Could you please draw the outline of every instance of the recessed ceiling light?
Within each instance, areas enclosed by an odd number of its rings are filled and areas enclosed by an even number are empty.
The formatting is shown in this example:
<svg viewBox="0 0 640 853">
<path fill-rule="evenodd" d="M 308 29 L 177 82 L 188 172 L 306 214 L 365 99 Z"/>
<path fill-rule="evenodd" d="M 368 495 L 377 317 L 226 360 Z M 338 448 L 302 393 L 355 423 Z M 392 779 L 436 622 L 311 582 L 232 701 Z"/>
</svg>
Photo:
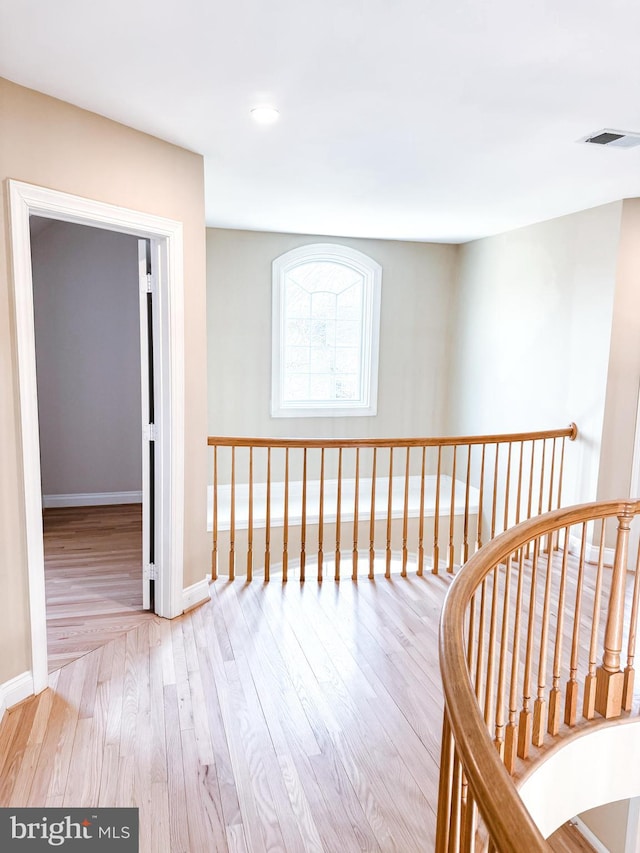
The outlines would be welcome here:
<svg viewBox="0 0 640 853">
<path fill-rule="evenodd" d="M 279 117 L 279 111 L 271 106 L 259 106 L 251 109 L 251 115 L 256 122 L 262 124 L 273 124 Z"/>
</svg>

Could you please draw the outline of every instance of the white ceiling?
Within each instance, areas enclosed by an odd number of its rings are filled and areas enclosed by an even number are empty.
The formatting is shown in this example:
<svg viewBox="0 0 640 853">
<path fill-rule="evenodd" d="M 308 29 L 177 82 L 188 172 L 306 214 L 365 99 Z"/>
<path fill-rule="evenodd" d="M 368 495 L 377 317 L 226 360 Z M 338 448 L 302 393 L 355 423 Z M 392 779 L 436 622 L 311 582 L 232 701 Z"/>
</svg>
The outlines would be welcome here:
<svg viewBox="0 0 640 853">
<path fill-rule="evenodd" d="M 577 144 L 576 140 L 604 127 L 640 131 L 640 3 L 636 0 L 256 0 L 104 0 L 0 0 L 0 76 L 63 99 L 205 155 L 207 225 L 334 235 L 460 242 L 625 197 L 640 196 L 640 148 L 625 150 Z M 276 125 L 261 128 L 251 121 L 249 109 L 262 101 L 276 105 L 282 116 Z"/>
</svg>

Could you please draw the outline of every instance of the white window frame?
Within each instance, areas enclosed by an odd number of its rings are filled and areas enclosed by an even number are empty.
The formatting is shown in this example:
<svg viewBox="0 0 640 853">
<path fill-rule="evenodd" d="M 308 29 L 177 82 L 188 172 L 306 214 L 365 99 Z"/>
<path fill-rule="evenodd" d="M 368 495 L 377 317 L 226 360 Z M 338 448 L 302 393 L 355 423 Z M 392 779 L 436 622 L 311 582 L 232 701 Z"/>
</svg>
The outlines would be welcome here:
<svg viewBox="0 0 640 853">
<path fill-rule="evenodd" d="M 377 398 L 382 267 L 379 263 L 360 251 L 339 244 L 317 243 L 296 248 L 276 258 L 272 265 L 272 375 L 271 416 L 275 418 L 295 417 L 373 416 L 377 414 Z M 284 343 L 284 287 L 287 275 L 293 269 L 302 264 L 321 261 L 337 263 L 352 268 L 363 276 L 364 290 L 364 302 L 361 353 L 361 397 L 355 401 L 328 401 L 320 404 L 315 400 L 313 404 L 285 403 L 282 398 L 284 383 L 283 347 Z"/>
</svg>

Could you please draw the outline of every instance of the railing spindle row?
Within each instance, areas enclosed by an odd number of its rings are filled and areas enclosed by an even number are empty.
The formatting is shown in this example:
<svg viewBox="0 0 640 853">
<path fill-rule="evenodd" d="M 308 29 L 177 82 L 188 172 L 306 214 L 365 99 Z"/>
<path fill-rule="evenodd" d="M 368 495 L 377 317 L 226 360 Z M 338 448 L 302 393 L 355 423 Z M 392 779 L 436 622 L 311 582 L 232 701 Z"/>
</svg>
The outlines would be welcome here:
<svg viewBox="0 0 640 853">
<path fill-rule="evenodd" d="M 350 550 L 352 580 L 358 580 L 360 553 L 368 550 L 368 578 L 375 578 L 377 560 L 383 558 L 384 576 L 389 579 L 396 563 L 402 577 L 411 570 L 454 573 L 472 553 L 516 520 L 554 504 L 560 493 L 565 440 L 576 436 L 574 426 L 565 430 L 512 435 L 422 439 L 303 440 L 213 437 L 208 440 L 213 449 L 212 518 L 212 579 L 219 577 L 221 557 L 226 551 L 226 570 L 231 580 L 244 570 L 250 582 L 261 569 L 267 581 L 275 569 L 281 570 L 283 582 L 295 574 L 304 581 L 309 554 L 315 552 L 317 559 L 316 579 L 322 580 L 327 569 L 337 582 L 344 574 L 342 563 Z M 353 524 L 353 542 L 347 545 L 344 524 Z M 405 449 L 401 463 L 397 462 L 400 448 Z M 246 551 L 246 570 L 240 554 Z M 257 554 L 265 554 L 258 565 Z"/>
<path fill-rule="evenodd" d="M 577 727 L 620 716 L 632 709 L 637 622 L 640 611 L 640 543 L 632 561 L 628 557 L 632 521 L 640 514 L 640 502 L 606 502 L 553 511 L 510 528 L 474 555 L 455 579 L 445 603 L 441 627 L 441 662 L 445 699 L 443 758 L 447 761 L 441 774 L 437 850 L 473 851 L 478 828 L 497 849 L 548 850 L 523 807 L 509 778 Z M 554 478 L 564 466 L 562 455 L 550 441 L 546 450 L 546 486 L 552 485 L 552 496 L 559 494 Z M 640 518 L 634 535 L 640 542 Z M 513 459 L 512 468 L 519 471 L 520 462 Z M 542 509 L 549 504 L 546 489 Z M 537 493 L 532 505 L 541 507 Z"/>
</svg>

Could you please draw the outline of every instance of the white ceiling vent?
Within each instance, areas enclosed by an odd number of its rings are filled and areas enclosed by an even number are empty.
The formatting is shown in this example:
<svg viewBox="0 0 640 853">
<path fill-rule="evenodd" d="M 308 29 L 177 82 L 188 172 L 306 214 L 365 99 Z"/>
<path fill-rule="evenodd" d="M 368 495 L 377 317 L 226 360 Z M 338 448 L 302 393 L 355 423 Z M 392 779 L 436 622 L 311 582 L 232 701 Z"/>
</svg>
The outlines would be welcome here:
<svg viewBox="0 0 640 853">
<path fill-rule="evenodd" d="M 640 133 L 618 130 L 604 129 L 591 134 L 579 140 L 580 142 L 611 147 L 626 148 L 630 148 L 640 146 Z"/>
</svg>

